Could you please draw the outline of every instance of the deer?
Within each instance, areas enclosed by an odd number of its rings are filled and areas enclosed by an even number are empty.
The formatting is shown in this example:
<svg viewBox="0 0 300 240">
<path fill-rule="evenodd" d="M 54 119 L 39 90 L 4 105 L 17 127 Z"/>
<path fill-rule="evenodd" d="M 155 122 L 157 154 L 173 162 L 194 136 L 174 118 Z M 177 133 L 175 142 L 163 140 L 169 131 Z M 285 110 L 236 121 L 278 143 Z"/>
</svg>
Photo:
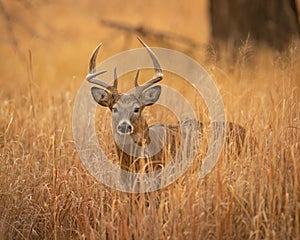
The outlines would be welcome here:
<svg viewBox="0 0 300 240">
<path fill-rule="evenodd" d="M 156 56 L 149 46 L 144 43 L 140 38 L 137 38 L 146 49 L 152 61 L 154 69 L 154 74 L 152 78 L 140 86 L 138 80 L 140 71 L 138 68 L 134 81 L 135 90 L 130 93 L 119 93 L 118 88 L 118 80 L 116 67 L 114 70 L 114 77 L 113 84 L 109 85 L 95 77 L 107 72 L 105 71 L 95 72 L 96 60 L 101 44 L 95 49 L 90 59 L 89 68 L 89 73 L 86 78 L 88 82 L 98 85 L 91 88 L 91 94 L 96 103 L 104 107 L 109 108 L 112 114 L 112 125 L 114 138 L 121 169 L 128 171 L 139 171 L 141 167 L 153 170 L 157 170 L 163 166 L 164 153 L 162 149 L 165 141 L 172 142 L 169 146 L 172 146 L 172 152 L 176 145 L 175 138 L 179 131 L 178 126 L 167 126 L 166 128 L 161 124 L 156 124 L 149 126 L 142 113 L 145 108 L 156 103 L 160 96 L 161 92 L 161 85 L 154 85 L 163 79 L 162 69 Z"/>
<path fill-rule="evenodd" d="M 166 164 L 165 160 L 167 156 L 173 156 L 179 145 L 180 125 L 169 125 L 155 124 L 149 126 L 147 121 L 142 114 L 145 108 L 156 103 L 160 97 L 162 88 L 156 84 L 163 80 L 163 74 L 161 66 L 157 57 L 148 45 L 138 38 L 139 41 L 146 50 L 152 61 L 154 72 L 153 77 L 141 85 L 138 82 L 140 69 L 137 69 L 134 81 L 134 92 L 119 93 L 118 88 L 118 80 L 116 66 L 114 69 L 114 78 L 111 86 L 97 77 L 106 72 L 105 70 L 96 72 L 96 61 L 99 50 L 102 44 L 98 45 L 92 54 L 89 63 L 89 72 L 86 78 L 87 81 L 98 86 L 91 87 L 91 94 L 95 102 L 101 106 L 109 109 L 112 116 L 112 129 L 117 153 L 120 163 L 120 168 L 127 171 L 137 172 L 141 170 L 152 171 L 160 169 Z M 237 137 L 244 141 L 245 128 L 229 122 L 229 138 L 236 132 L 242 133 Z M 188 121 L 180 124 L 192 124 L 197 131 L 200 139 L 203 128 L 203 123 L 199 121 L 196 123 L 192 121 Z"/>
</svg>

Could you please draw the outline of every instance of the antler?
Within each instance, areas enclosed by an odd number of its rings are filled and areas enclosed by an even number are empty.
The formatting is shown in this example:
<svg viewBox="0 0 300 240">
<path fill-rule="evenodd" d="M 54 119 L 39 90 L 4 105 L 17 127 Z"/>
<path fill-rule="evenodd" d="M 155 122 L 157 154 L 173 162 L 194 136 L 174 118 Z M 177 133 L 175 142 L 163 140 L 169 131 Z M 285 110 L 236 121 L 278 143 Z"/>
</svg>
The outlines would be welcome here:
<svg viewBox="0 0 300 240">
<path fill-rule="evenodd" d="M 95 70 L 96 64 L 96 60 L 99 50 L 102 45 L 102 43 L 98 45 L 94 51 L 90 59 L 89 68 L 89 72 L 86 77 L 87 81 L 98 85 L 109 91 L 112 95 L 118 95 L 117 86 L 118 86 L 118 82 L 116 70 L 116 66 L 114 69 L 114 81 L 113 85 L 109 85 L 106 83 L 102 81 L 95 77 L 107 72 L 106 70 L 97 72 Z"/>
<path fill-rule="evenodd" d="M 117 74 L 116 71 L 116 66 L 114 69 L 114 81 L 113 85 L 109 85 L 106 83 L 102 81 L 95 77 L 107 72 L 108 71 L 101 71 L 97 72 L 95 71 L 97 54 L 98 54 L 99 50 L 102 45 L 102 43 L 97 46 L 92 55 L 90 60 L 89 67 L 89 74 L 87 74 L 86 79 L 91 83 L 93 83 L 98 85 L 109 91 L 113 96 L 115 96 L 119 95 L 117 88 L 118 84 Z M 142 85 L 138 85 L 139 68 L 137 71 L 135 79 L 135 83 L 136 91 L 138 94 L 142 92 L 154 84 L 162 80 L 163 79 L 163 75 L 162 70 L 157 57 L 156 56 L 149 46 L 144 43 L 139 37 L 137 37 L 141 44 L 145 47 L 149 54 L 151 58 L 154 68 L 155 72 L 153 77 L 148 81 Z"/>
<path fill-rule="evenodd" d="M 158 59 L 154 53 L 150 48 L 150 47 L 145 44 L 139 37 L 137 37 L 141 44 L 145 47 L 149 54 L 152 60 L 155 72 L 153 77 L 148 81 L 142 85 L 138 85 L 138 83 L 139 69 L 138 69 L 136 74 L 135 81 L 136 92 L 140 93 L 154 84 L 162 80 L 163 79 L 163 75 L 161 67 L 159 63 Z"/>
</svg>

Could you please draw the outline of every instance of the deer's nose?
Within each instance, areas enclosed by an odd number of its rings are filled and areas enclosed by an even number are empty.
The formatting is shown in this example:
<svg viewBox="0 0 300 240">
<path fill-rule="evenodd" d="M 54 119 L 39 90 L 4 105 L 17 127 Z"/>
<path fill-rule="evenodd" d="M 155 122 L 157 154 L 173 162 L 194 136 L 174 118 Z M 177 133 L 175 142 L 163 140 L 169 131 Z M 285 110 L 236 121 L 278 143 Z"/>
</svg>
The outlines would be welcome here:
<svg viewBox="0 0 300 240">
<path fill-rule="evenodd" d="M 121 134 L 131 134 L 133 131 L 133 127 L 130 123 L 126 122 L 123 122 L 119 123 L 119 124 L 117 128 L 117 131 Z"/>
</svg>

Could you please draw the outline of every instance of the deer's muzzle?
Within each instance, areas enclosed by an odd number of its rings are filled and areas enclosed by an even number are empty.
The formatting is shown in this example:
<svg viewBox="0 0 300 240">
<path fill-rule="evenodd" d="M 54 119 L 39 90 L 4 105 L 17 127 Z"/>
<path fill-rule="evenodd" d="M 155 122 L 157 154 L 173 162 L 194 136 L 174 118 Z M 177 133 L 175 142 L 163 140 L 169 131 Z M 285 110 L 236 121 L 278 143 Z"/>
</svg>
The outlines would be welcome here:
<svg viewBox="0 0 300 240">
<path fill-rule="evenodd" d="M 122 135 L 128 135 L 132 133 L 133 131 L 133 127 L 130 123 L 126 121 L 123 121 L 119 123 L 117 127 L 117 132 Z"/>
</svg>

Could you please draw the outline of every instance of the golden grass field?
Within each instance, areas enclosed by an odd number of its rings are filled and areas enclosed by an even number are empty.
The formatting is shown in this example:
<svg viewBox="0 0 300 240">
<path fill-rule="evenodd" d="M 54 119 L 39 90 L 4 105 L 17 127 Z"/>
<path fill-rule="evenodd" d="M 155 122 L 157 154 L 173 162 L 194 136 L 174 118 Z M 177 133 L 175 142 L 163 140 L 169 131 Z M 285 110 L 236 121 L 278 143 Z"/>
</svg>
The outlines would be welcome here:
<svg viewBox="0 0 300 240">
<path fill-rule="evenodd" d="M 278 53 L 266 47 L 257 48 L 250 42 L 245 42 L 242 47 L 234 49 L 229 45 L 224 46 L 220 52 L 207 51 L 206 44 L 209 38 L 209 27 L 205 1 L 191 1 L 187 4 L 180 1 L 163 2 L 121 1 L 6 1 L 2 1 L 0 48 L 0 102 L 0 239 L 300 239 L 300 59 L 299 42 L 297 38 L 284 52 Z M 202 64 L 215 81 L 222 95 L 228 120 L 243 125 L 247 131 L 246 142 L 240 155 L 233 151 L 224 150 L 214 171 L 203 179 L 198 179 L 199 167 L 197 160 L 191 169 L 173 184 L 149 195 L 150 206 L 144 206 L 145 195 L 127 194 L 115 191 L 98 182 L 85 169 L 76 151 L 72 133 L 72 115 L 74 99 L 79 88 L 87 73 L 90 54 L 99 42 L 104 42 L 98 62 L 121 51 L 140 47 L 135 34 L 110 28 L 100 23 L 104 19 L 114 20 L 167 33 L 171 32 L 184 35 L 198 42 L 201 47 L 194 50 L 175 41 L 167 43 L 150 36 L 140 36 L 151 46 L 172 48 L 186 53 Z M 112 139 L 102 143 L 111 155 L 115 155 Z M 152 106 L 153 118 L 161 116 Z M 237 57 L 233 59 L 229 53 L 233 50 Z M 100 134 L 108 134 L 103 127 Z M 157 196 L 161 199 L 157 205 Z M 196 110 L 201 115 L 200 107 Z M 175 84 L 179 88 L 185 87 Z"/>
</svg>

